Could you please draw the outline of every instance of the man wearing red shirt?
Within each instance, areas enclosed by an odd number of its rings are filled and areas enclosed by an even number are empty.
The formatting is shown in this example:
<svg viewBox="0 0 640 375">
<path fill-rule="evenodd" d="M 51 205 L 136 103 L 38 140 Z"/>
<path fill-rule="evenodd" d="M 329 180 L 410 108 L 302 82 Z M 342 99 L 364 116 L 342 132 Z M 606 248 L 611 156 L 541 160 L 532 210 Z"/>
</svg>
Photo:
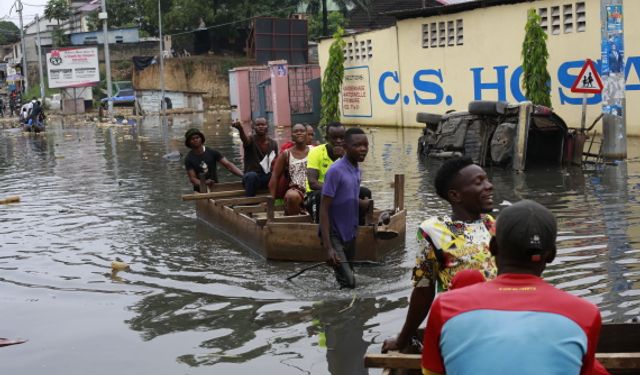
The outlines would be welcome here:
<svg viewBox="0 0 640 375">
<path fill-rule="evenodd" d="M 496 260 L 499 276 L 491 281 L 453 290 L 438 296 L 431 307 L 425 332 L 422 364 L 423 374 L 514 374 L 523 375 L 544 374 L 573 375 L 594 373 L 596 367 L 595 352 L 601 326 L 601 317 L 597 307 L 587 301 L 557 289 L 540 278 L 546 265 L 554 260 L 556 253 L 555 243 L 557 228 L 555 217 L 545 208 L 536 202 L 524 200 L 502 210 L 496 224 L 496 237 L 491 240 L 490 249 Z"/>
</svg>

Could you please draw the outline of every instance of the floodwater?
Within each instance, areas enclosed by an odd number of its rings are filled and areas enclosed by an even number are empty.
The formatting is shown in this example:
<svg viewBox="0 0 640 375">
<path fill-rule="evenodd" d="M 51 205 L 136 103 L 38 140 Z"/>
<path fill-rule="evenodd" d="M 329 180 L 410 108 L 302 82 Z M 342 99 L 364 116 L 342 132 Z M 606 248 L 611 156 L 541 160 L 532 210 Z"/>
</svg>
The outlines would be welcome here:
<svg viewBox="0 0 640 375">
<path fill-rule="evenodd" d="M 373 189 L 377 207 L 390 206 L 394 197 L 389 184 L 395 172 L 406 174 L 407 244 L 385 258 L 382 265 L 357 267 L 358 288 L 353 291 L 339 291 L 328 267 L 315 268 L 288 282 L 286 278 L 306 264 L 266 261 L 195 219 L 194 203 L 181 201 L 180 196 L 190 191 L 182 161 L 165 160 L 162 156 L 177 149 L 186 154 L 182 135 L 191 125 L 202 129 L 209 145 L 218 148 L 230 161 L 240 162 L 240 138 L 228 125 L 228 115 L 177 116 L 163 126 L 157 117 L 139 121 L 138 126 L 106 127 L 52 121 L 46 135 L 32 136 L 13 130 L 0 130 L 0 198 L 19 194 L 21 203 L 0 206 L 0 337 L 29 339 L 27 343 L 0 349 L 0 366 L 3 374 L 230 374 L 234 373 L 287 374 L 366 374 L 361 361 L 365 352 L 379 352 L 382 341 L 398 332 L 404 320 L 416 245 L 413 237 L 418 223 L 427 216 L 447 212 L 448 206 L 435 195 L 432 183 L 437 164 L 423 164 L 416 159 L 416 142 L 421 130 L 369 128 L 370 154 L 363 166 L 363 184 Z M 557 214 L 560 229 L 558 258 L 544 275 L 557 286 L 598 304 L 606 322 L 626 322 L 640 313 L 640 187 L 639 139 L 629 140 L 630 162 L 585 172 L 577 168 L 543 168 L 520 174 L 493 168 L 489 173 L 495 187 L 496 209 L 523 198 L 536 199 Z M 118 257 L 130 264 L 131 271 L 111 275 L 110 263 Z M 228 182 L 235 178 L 224 170 L 218 173 Z"/>
</svg>

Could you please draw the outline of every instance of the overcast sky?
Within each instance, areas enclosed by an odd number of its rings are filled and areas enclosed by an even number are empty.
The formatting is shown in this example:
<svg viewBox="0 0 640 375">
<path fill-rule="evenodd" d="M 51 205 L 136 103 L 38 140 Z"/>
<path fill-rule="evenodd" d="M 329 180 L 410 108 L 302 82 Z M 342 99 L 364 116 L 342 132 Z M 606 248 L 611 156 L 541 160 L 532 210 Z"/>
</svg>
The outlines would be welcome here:
<svg viewBox="0 0 640 375">
<path fill-rule="evenodd" d="M 31 21 L 32 21 L 36 14 L 39 14 L 42 18 L 44 11 L 44 7 L 48 0 L 23 0 L 23 21 L 25 25 Z M 19 27 L 19 19 L 18 14 L 15 9 L 15 7 L 11 10 L 11 14 L 9 14 L 11 8 L 14 4 L 16 0 L 0 0 L 0 20 L 10 21 L 14 22 Z"/>
</svg>

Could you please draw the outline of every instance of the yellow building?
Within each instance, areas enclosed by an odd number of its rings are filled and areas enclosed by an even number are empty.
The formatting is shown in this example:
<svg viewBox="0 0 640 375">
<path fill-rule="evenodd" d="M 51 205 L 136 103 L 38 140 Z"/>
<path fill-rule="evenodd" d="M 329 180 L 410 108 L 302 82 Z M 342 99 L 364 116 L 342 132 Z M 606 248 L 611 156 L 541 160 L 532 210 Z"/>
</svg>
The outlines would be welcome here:
<svg viewBox="0 0 640 375">
<path fill-rule="evenodd" d="M 599 64 L 601 53 L 601 27 L 600 0 L 571 1 L 567 0 L 480 0 L 456 5 L 399 12 L 395 14 L 397 21 L 394 27 L 345 36 L 345 77 L 342 94 L 342 121 L 347 124 L 402 126 L 423 126 L 415 121 L 417 112 L 445 113 L 450 110 L 466 110 L 469 100 L 503 100 L 514 102 L 525 100 L 522 87 L 521 51 L 528 9 L 536 9 L 548 34 L 547 46 L 549 51 L 548 70 L 551 77 L 551 95 L 553 109 L 572 127 L 579 127 L 583 94 L 572 93 L 570 89 L 587 57 Z M 640 30 L 632 20 L 624 23 L 627 134 L 640 135 Z M 587 126 L 602 112 L 602 98 L 600 94 L 588 94 Z M 322 71 L 326 66 L 331 39 L 324 39 L 319 46 L 319 59 Z M 640 15 L 640 0 L 628 0 L 624 2 L 624 14 L 628 16 Z"/>
</svg>

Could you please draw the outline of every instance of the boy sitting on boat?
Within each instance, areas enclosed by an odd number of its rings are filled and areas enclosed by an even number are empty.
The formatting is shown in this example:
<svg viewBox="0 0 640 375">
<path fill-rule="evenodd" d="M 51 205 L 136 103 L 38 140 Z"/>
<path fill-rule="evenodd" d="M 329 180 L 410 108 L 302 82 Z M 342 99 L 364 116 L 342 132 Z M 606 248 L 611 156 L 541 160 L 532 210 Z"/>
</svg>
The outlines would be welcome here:
<svg viewBox="0 0 640 375">
<path fill-rule="evenodd" d="M 236 166 L 225 158 L 221 153 L 214 149 L 204 146 L 205 140 L 205 135 L 199 130 L 194 128 L 188 130 L 185 134 L 185 145 L 191 149 L 185 159 L 185 167 L 187 171 L 188 177 L 193 186 L 194 191 L 205 192 L 200 189 L 201 185 L 211 189 L 218 182 L 217 169 L 217 163 L 221 164 L 232 173 L 240 177 L 244 176 L 242 171 Z"/>
</svg>

